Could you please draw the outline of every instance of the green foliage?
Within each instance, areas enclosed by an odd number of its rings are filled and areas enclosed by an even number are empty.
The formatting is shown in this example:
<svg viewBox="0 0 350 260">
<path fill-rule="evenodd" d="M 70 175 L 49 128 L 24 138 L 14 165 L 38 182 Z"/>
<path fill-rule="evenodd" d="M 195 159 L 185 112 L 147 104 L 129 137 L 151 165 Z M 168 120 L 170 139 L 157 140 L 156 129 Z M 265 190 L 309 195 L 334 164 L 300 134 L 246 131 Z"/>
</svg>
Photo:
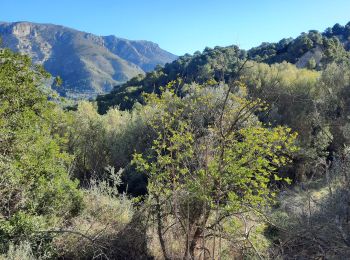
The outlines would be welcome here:
<svg viewBox="0 0 350 260">
<path fill-rule="evenodd" d="M 182 226 L 184 233 L 188 235 L 187 245 L 191 243 L 191 249 L 184 250 L 185 253 L 194 254 L 194 249 L 203 230 L 202 226 L 218 227 L 223 220 L 245 209 L 267 205 L 275 195 L 269 186 L 272 182 L 282 180 L 277 174 L 276 170 L 290 162 L 290 155 L 296 151 L 294 143 L 296 135 L 291 133 L 289 129 L 284 127 L 264 128 L 253 113 L 266 110 L 263 102 L 247 100 L 245 86 L 238 82 L 234 82 L 231 86 L 193 88 L 184 98 L 178 97 L 171 89 L 171 84 L 159 97 L 155 94 L 147 95 L 147 106 L 156 107 L 157 111 L 151 123 L 154 130 L 157 134 L 157 138 L 153 141 L 152 152 L 148 157 L 136 153 L 133 160 L 139 170 L 148 173 L 148 191 L 151 199 L 154 199 L 157 214 L 164 215 L 167 210 L 159 205 L 170 203 L 171 213 L 176 220 L 179 213 L 181 220 L 186 222 L 186 215 L 181 206 L 183 202 L 191 204 L 191 213 L 187 212 L 188 229 L 197 231 L 190 231 Z M 218 221 L 210 223 L 209 217 L 216 211 Z M 166 217 L 159 222 L 158 227 L 162 229 Z M 165 248 L 163 257 L 167 258 Z"/>
<path fill-rule="evenodd" d="M 0 251 L 5 252 L 10 242 L 18 243 L 21 239 L 32 241 L 33 246 L 40 241 L 40 236 L 37 231 L 49 229 L 59 223 L 63 218 L 68 219 L 79 211 L 81 200 L 81 195 L 77 188 L 77 182 L 70 180 L 68 170 L 72 158 L 63 149 L 66 142 L 65 136 L 62 131 L 65 123 L 64 113 L 53 103 L 48 101 L 46 96 L 41 92 L 40 87 L 43 81 L 49 75 L 41 68 L 33 65 L 28 57 L 15 54 L 6 49 L 0 49 L 0 141 L 0 238 L 1 244 Z"/>
<path fill-rule="evenodd" d="M 317 64 L 314 58 L 310 58 L 310 59 L 307 64 L 307 68 L 310 69 L 315 69 Z"/>
<path fill-rule="evenodd" d="M 120 188 L 129 192 L 137 196 L 146 193 L 146 181 L 144 176 L 134 174 L 134 171 L 129 164 L 135 151 L 144 152 L 150 147 L 154 135 L 147 123 L 154 113 L 150 109 L 136 108 L 130 112 L 117 109 L 111 109 L 104 115 L 99 115 L 92 103 L 86 102 L 82 102 L 78 104 L 77 111 L 71 112 L 70 132 L 69 143 L 70 150 L 75 156 L 75 160 L 74 175 L 80 179 L 84 186 L 88 186 L 91 178 L 101 180 L 109 177 L 109 172 L 105 169 L 110 166 L 118 170 L 122 168 L 126 170 L 122 174 L 123 183 Z"/>
<path fill-rule="evenodd" d="M 288 39 L 283 39 L 277 43 L 264 43 L 257 47 L 253 48 L 248 51 L 248 55 L 249 59 L 270 64 L 276 63 L 280 63 L 284 61 L 295 64 L 309 52 L 312 52 L 318 49 L 321 53 L 320 61 L 314 66 L 318 65 L 318 68 L 325 67 L 330 63 L 336 61 L 349 59 L 349 53 L 344 48 L 341 42 L 344 39 L 341 34 L 334 35 L 326 32 L 322 34 L 315 30 L 311 30 L 307 33 L 303 33 L 295 39 L 290 38 Z"/>
<path fill-rule="evenodd" d="M 209 80 L 213 80 L 220 81 L 227 80 L 236 72 L 246 55 L 245 51 L 241 50 L 236 46 L 207 48 L 201 53 L 198 52 L 193 55 L 187 54 L 157 70 L 147 73 L 145 77 L 137 77 L 120 86 L 118 86 L 110 93 L 96 98 L 100 113 L 106 113 L 109 107 L 118 106 L 122 109 L 131 109 L 134 104 L 138 102 L 143 102 L 142 93 L 160 93 L 160 87 L 166 85 L 172 81 L 179 81 L 173 86 L 179 94 L 183 93 L 181 89 L 183 84 L 192 82 L 205 83 Z"/>
<path fill-rule="evenodd" d="M 110 94 L 98 96 L 97 100 L 100 113 L 106 113 L 109 107 L 118 106 L 122 109 L 131 109 L 134 104 L 138 102 L 143 103 L 142 92 L 150 93 L 155 92 L 159 94 L 159 90 L 160 86 L 164 86 L 170 82 L 181 78 L 184 83 L 196 82 L 201 84 L 205 83 L 209 80 L 223 81 L 227 82 L 237 70 L 240 66 L 241 62 L 246 59 L 269 64 L 287 62 L 295 64 L 299 67 L 306 67 L 319 70 L 326 68 L 328 64 L 335 62 L 340 63 L 349 60 L 348 46 L 345 41 L 349 38 L 350 26 L 346 25 L 347 26 L 336 29 L 337 33 L 329 32 L 320 33 L 312 29 L 307 33 L 303 33 L 295 39 L 290 38 L 281 40 L 277 43 L 263 43 L 259 46 L 251 49 L 247 51 L 241 50 L 236 46 L 205 48 L 203 52 L 196 52 L 192 55 L 186 54 L 171 63 L 165 65 L 164 68 L 159 68 L 142 76 L 135 77 L 124 84 L 115 87 Z M 181 96 L 182 84 L 173 87 L 175 87 Z"/>
<path fill-rule="evenodd" d="M 194 165 L 186 167 L 190 159 L 200 155 L 195 153 L 203 150 L 202 144 L 197 144 L 198 139 L 202 141 L 210 137 L 208 141 L 213 147 L 209 147 L 211 156 L 207 174 L 211 176 L 214 185 L 218 178 L 222 178 L 228 186 L 236 184 L 238 189 L 243 195 L 244 185 L 248 194 L 247 198 L 252 196 L 256 199 L 252 193 L 262 195 L 263 191 L 257 192 L 250 189 L 251 187 L 258 188 L 267 188 L 266 184 L 270 181 L 269 174 L 288 162 L 289 158 L 283 155 L 282 151 L 295 152 L 294 142 L 295 134 L 289 134 L 290 129 L 279 127 L 272 129 L 263 128 L 258 121 L 254 120 L 254 112 L 263 109 L 263 103 L 246 100 L 245 98 L 233 94 L 229 95 L 230 105 L 222 116 L 224 122 L 220 122 L 220 118 L 214 118 L 211 123 L 203 127 L 206 131 L 205 135 L 197 136 L 198 126 L 194 125 L 192 117 L 196 110 L 201 109 L 205 106 L 211 106 L 209 102 L 210 96 L 191 97 L 184 99 L 177 97 L 172 91 L 166 91 L 159 97 L 153 94 L 147 97 L 149 106 L 158 106 L 160 115 L 151 123 L 158 136 L 153 142 L 152 148 L 153 152 L 146 161 L 140 154 L 136 154 L 134 158 L 151 177 L 149 185 L 150 190 L 157 189 L 172 190 L 174 183 L 181 185 L 185 182 L 193 180 L 200 182 L 203 171 L 202 166 Z M 192 167 L 198 167 L 197 172 L 193 173 Z M 202 183 L 198 183 L 198 188 L 203 187 Z M 221 144 L 225 146 L 223 155 Z M 249 181 L 252 186 L 245 186 Z M 204 187 L 212 187 L 208 184 Z M 199 151 L 195 151 L 195 146 Z"/>
<path fill-rule="evenodd" d="M 263 113 L 259 114 L 260 119 L 264 122 L 274 125 L 287 125 L 299 134 L 298 143 L 301 148 L 295 161 L 293 168 L 290 173 L 293 179 L 300 180 L 304 178 L 309 174 L 315 173 L 315 166 L 321 158 L 328 155 L 328 149 L 334 140 L 333 136 L 335 133 L 329 126 L 329 119 L 325 117 L 327 108 L 324 107 L 325 97 L 323 93 L 322 81 L 322 77 L 319 72 L 306 69 L 299 69 L 295 66 L 291 64 L 285 63 L 269 65 L 260 63 L 249 63 L 244 73 L 244 80 L 248 86 L 251 96 L 260 98 L 269 104 L 269 109 Z"/>
</svg>

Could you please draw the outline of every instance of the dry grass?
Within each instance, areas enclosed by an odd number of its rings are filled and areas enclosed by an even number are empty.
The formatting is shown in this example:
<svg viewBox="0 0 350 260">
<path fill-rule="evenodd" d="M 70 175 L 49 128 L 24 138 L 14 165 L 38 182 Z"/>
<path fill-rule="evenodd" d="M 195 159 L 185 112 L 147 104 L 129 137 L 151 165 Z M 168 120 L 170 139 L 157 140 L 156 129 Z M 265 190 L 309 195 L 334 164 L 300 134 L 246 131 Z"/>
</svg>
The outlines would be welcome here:
<svg viewBox="0 0 350 260">
<path fill-rule="evenodd" d="M 84 201 L 85 207 L 82 213 L 71 221 L 66 228 L 67 232 L 62 233 L 61 235 L 55 238 L 54 243 L 59 255 L 72 259 L 77 259 L 95 257 L 99 255 L 103 258 L 103 255 L 105 255 L 110 242 L 128 225 L 131 220 L 133 215 L 132 202 L 125 196 L 112 196 L 95 186 L 85 192 Z"/>
<path fill-rule="evenodd" d="M 16 246 L 12 244 L 11 244 L 7 253 L 3 255 L 0 255 L 0 260 L 34 260 L 36 259 L 33 254 L 30 243 L 26 242 L 21 242 L 20 244 Z"/>
</svg>

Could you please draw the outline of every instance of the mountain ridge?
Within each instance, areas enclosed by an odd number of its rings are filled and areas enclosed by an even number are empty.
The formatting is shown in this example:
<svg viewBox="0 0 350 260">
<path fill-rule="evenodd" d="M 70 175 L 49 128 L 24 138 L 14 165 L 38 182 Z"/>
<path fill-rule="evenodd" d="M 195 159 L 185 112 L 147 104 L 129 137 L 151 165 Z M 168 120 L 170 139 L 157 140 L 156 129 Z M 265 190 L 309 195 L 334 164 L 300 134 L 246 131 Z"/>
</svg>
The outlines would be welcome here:
<svg viewBox="0 0 350 260">
<path fill-rule="evenodd" d="M 35 63 L 43 65 L 45 69 L 53 75 L 62 77 L 63 82 L 63 86 L 57 89 L 60 94 L 73 97 L 84 95 L 91 97 L 107 92 L 113 88 L 113 86 L 123 83 L 135 76 L 153 70 L 158 64 L 163 65 L 174 60 L 177 56 L 170 53 L 160 48 L 158 44 L 144 40 L 130 40 L 117 37 L 113 35 L 105 36 L 100 36 L 65 26 L 48 23 L 35 23 L 24 21 L 17 22 L 0 22 L 0 37 L 2 38 L 3 46 L 11 49 L 15 51 L 29 55 Z"/>
</svg>

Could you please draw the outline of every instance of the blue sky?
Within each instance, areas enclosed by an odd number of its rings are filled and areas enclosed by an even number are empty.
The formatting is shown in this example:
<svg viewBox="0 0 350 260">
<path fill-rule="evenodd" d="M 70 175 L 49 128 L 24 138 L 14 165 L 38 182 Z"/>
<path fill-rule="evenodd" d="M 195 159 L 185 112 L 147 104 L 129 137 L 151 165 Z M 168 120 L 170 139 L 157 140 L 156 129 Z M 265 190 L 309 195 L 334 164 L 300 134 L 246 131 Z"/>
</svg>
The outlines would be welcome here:
<svg viewBox="0 0 350 260">
<path fill-rule="evenodd" d="M 112 35 L 135 40 L 141 39 L 155 41 L 163 48 L 175 54 L 179 55 L 205 49 L 205 47 L 224 46 L 236 44 L 245 49 L 256 46 L 265 41 L 276 41 L 286 37 L 296 37 L 299 33 L 313 29 L 322 31 L 338 22 L 343 25 L 350 21 L 350 0 L 344 0 L 123 0 L 61 0 L 57 1 L 37 0 L 0 0 L 0 21 L 28 21 L 59 24 L 99 35 Z"/>
</svg>

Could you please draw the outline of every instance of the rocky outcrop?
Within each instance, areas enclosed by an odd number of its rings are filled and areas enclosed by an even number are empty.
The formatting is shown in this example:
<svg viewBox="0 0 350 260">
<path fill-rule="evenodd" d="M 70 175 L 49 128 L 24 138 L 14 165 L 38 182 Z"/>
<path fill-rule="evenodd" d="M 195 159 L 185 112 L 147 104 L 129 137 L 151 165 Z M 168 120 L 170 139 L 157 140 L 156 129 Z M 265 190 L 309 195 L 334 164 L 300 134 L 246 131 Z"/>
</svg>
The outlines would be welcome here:
<svg viewBox="0 0 350 260">
<path fill-rule="evenodd" d="M 57 25 L 25 22 L 6 23 L 2 22 L 0 25 L 0 37 L 2 38 L 3 46 L 28 55 L 32 58 L 35 63 L 43 65 L 48 72 L 55 76 L 60 76 L 63 80 L 63 85 L 58 89 L 59 93 L 73 97 L 93 97 L 100 93 L 108 92 L 114 86 L 125 82 L 129 79 L 139 74 L 142 74 L 153 69 L 157 65 L 163 65 L 174 60 L 176 56 L 168 52 L 161 49 L 157 44 L 147 41 L 132 41 L 112 36 L 99 36 L 92 34 Z"/>
</svg>

